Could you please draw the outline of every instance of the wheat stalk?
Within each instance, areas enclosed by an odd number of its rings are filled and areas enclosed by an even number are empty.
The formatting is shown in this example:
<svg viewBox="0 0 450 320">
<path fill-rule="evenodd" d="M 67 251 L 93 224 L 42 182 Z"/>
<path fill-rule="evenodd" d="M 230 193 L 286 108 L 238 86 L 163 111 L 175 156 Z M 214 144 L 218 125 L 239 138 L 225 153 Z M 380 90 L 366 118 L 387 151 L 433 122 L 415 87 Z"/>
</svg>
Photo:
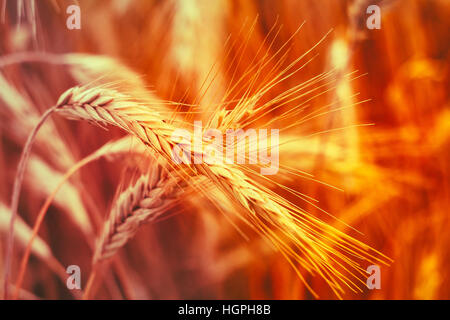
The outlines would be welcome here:
<svg viewBox="0 0 450 320">
<path fill-rule="evenodd" d="M 310 272 L 318 274 L 324 278 L 338 295 L 342 291 L 341 282 L 353 290 L 360 289 L 350 278 L 331 266 L 335 265 L 360 281 L 358 277 L 366 275 L 364 271 L 355 260 L 360 259 L 385 262 L 387 258 L 360 242 L 314 218 L 270 191 L 265 189 L 243 173 L 239 167 L 233 165 L 203 164 L 190 165 L 191 175 L 202 175 L 207 177 L 228 196 L 246 209 L 245 215 L 240 217 L 253 228 L 270 239 L 292 264 L 298 263 Z M 74 87 L 63 93 L 57 104 L 57 112 L 69 118 L 88 121 L 101 126 L 109 124 L 119 127 L 137 137 L 153 151 L 170 162 L 173 147 L 176 143 L 171 136 L 176 127 L 166 121 L 150 108 L 117 91 L 96 87 L 92 88 Z M 118 238 L 118 244 L 123 245 L 123 238 Z M 200 156 L 194 153 L 190 156 Z M 354 256 L 353 260 L 347 256 Z M 293 244 L 293 249 L 289 244 Z"/>
</svg>

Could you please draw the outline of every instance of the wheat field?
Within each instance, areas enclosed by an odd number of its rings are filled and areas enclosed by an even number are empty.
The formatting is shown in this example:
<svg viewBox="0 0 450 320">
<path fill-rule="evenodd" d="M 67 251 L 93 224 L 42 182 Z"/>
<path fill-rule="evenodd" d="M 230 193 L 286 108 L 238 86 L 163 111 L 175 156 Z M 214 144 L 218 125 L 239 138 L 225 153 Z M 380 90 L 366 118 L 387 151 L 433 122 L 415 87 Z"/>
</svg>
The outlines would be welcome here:
<svg viewBox="0 0 450 320">
<path fill-rule="evenodd" d="M 248 0 L 163 0 L 70 1 L 66 0 L 0 0 L 0 231 L 0 292 L 2 299 L 450 299 L 450 218 L 450 108 L 449 91 L 450 3 L 445 0 L 304 0 L 294 1 Z M 223 133 L 239 129 L 258 132 L 257 143 L 249 139 L 212 139 L 210 132 Z M 369 29 L 366 24 L 370 4 L 381 8 L 381 29 Z M 379 266 L 381 288 L 370 288 L 368 267 Z M 70 5 L 80 9 L 78 28 L 69 28 Z M 70 287 L 72 266 L 80 273 L 80 287 Z M 189 135 L 188 142 L 174 135 L 177 131 Z M 208 161 L 220 155 L 223 162 Z"/>
</svg>

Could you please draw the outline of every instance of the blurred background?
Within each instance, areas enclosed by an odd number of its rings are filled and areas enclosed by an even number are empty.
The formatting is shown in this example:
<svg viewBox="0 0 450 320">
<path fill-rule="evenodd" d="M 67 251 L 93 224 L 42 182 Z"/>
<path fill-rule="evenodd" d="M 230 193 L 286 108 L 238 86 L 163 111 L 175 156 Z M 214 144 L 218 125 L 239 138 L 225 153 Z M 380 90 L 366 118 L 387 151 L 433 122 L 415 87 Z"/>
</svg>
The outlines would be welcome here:
<svg viewBox="0 0 450 320">
<path fill-rule="evenodd" d="M 201 107 L 200 119 L 209 114 L 238 78 L 244 77 L 261 50 L 271 55 L 283 50 L 268 66 L 268 70 L 281 70 L 310 49 L 309 57 L 315 57 L 303 69 L 271 90 L 272 97 L 333 68 L 336 72 L 332 85 L 325 84 L 309 103 L 312 110 L 323 111 L 342 106 L 337 112 L 329 112 L 288 131 L 305 142 L 295 147 L 280 150 L 281 163 L 312 173 L 316 179 L 344 190 L 339 191 L 317 182 L 291 178 L 284 180 L 284 184 L 319 200 L 320 207 L 361 232 L 346 227 L 313 206 L 302 204 L 308 211 L 393 259 L 391 266 L 381 266 L 381 289 L 345 294 L 345 299 L 450 299 L 450 238 L 449 231 L 450 185 L 450 112 L 449 87 L 450 1 L 446 0 L 329 0 L 243 1 L 173 0 L 159 1 L 129 0 L 101 1 L 1 0 L 0 45 L 0 247 L 4 253 L 9 222 L 11 189 L 19 156 L 27 136 L 43 111 L 53 105 L 61 93 L 75 84 L 92 81 L 103 70 L 110 81 L 120 80 L 126 72 L 119 67 L 125 66 L 142 76 L 138 79 L 162 99 L 186 103 L 198 103 Z M 154 224 L 143 226 L 135 238 L 120 251 L 107 271 L 94 297 L 108 299 L 309 299 L 313 298 L 285 259 L 256 234 L 247 241 L 206 200 L 184 202 L 168 217 Z M 123 163 L 102 159 L 88 165 L 66 183 L 50 208 L 42 226 L 28 265 L 21 298 L 71 299 L 60 266 L 80 265 L 84 286 L 91 268 L 92 240 L 85 235 L 90 232 L 97 234 L 110 207 L 121 178 Z M 118 130 L 105 131 L 90 125 L 53 117 L 40 132 L 27 171 L 20 204 L 13 263 L 13 280 L 40 207 L 69 167 L 113 138 L 124 135 Z M 72 4 L 80 5 L 82 29 L 68 30 L 66 8 Z M 336 298 L 324 281 L 317 277 L 306 276 L 307 281 L 323 300 Z M 83 56 L 66 56 L 75 53 L 107 56 L 119 62 L 113 68 L 101 59 L 87 70 L 83 68 Z M 381 8 L 381 30 L 366 28 L 367 7 L 374 4 Z M 293 106 L 288 104 L 266 116 L 274 119 Z M 232 93 L 237 98 L 246 92 L 243 86 Z M 294 121 L 288 119 L 279 122 L 285 126 Z M 68 58 L 78 62 L 69 66 Z M 4 265 L 2 253 L 0 270 Z"/>
</svg>

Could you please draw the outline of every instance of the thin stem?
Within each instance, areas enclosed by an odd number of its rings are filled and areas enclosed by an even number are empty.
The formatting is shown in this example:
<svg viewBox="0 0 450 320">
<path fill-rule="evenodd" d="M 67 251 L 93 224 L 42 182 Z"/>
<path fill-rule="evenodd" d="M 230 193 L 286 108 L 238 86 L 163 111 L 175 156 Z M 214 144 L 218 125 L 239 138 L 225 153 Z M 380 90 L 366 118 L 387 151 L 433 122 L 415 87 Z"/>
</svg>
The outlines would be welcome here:
<svg viewBox="0 0 450 320">
<path fill-rule="evenodd" d="M 93 288 L 93 285 L 95 281 L 97 273 L 101 263 L 96 263 L 93 267 L 86 285 L 82 299 L 82 300 L 86 300 L 90 299 L 90 294 Z"/>
<path fill-rule="evenodd" d="M 51 194 L 47 198 L 44 204 L 41 208 L 38 214 L 33 230 L 32 235 L 29 240 L 24 254 L 21 261 L 18 276 L 17 275 L 15 294 L 13 295 L 13 299 L 17 299 L 23 281 L 29 257 L 30 256 L 33 242 L 36 237 L 38 233 L 47 211 L 57 193 L 67 180 L 82 167 L 99 157 L 96 152 L 76 164 L 66 173 Z"/>
<path fill-rule="evenodd" d="M 55 110 L 57 106 L 54 106 L 46 111 L 42 116 L 35 128 L 32 131 L 28 137 L 21 155 L 17 170 L 13 188 L 11 204 L 11 215 L 8 239 L 7 242 L 7 250 L 5 256 L 4 286 L 4 300 L 8 299 L 9 279 L 11 271 L 11 263 L 14 243 L 14 225 L 17 214 L 18 204 L 26 166 L 29 157 L 31 152 L 32 145 L 35 139 L 37 133 L 45 121 Z"/>
</svg>

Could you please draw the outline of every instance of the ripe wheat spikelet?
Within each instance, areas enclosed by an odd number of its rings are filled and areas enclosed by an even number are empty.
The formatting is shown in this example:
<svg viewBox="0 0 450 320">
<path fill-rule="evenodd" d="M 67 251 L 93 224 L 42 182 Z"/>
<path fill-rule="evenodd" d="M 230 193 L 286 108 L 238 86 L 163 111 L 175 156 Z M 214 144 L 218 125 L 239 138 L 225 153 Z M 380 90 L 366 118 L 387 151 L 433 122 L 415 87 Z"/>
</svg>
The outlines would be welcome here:
<svg viewBox="0 0 450 320">
<path fill-rule="evenodd" d="M 364 270 L 356 260 L 377 261 L 385 263 L 388 259 L 366 245 L 316 219 L 299 208 L 259 185 L 245 174 L 237 165 L 203 164 L 189 165 L 191 175 L 206 176 L 230 198 L 246 209 L 244 214 L 239 217 L 258 232 L 266 236 L 283 254 L 293 266 L 299 264 L 308 271 L 324 278 L 338 296 L 342 290 L 341 283 L 353 290 L 360 290 L 354 281 L 365 284 L 360 278 L 366 276 Z M 173 147 L 176 143 L 171 136 L 176 128 L 173 124 L 167 122 L 149 106 L 145 106 L 126 95 L 111 89 L 75 87 L 63 93 L 57 104 L 57 112 L 69 118 L 89 121 L 101 126 L 108 124 L 117 126 L 137 137 L 157 154 L 170 163 Z M 128 238 L 124 236 L 118 238 L 114 248 L 122 245 Z M 194 157 L 199 155 L 192 153 Z M 298 272 L 301 279 L 302 275 Z"/>
<path fill-rule="evenodd" d="M 148 173 L 140 176 L 135 183 L 121 193 L 111 210 L 110 215 L 104 226 L 103 232 L 97 243 L 93 261 L 94 264 L 99 261 L 104 260 L 112 256 L 134 236 L 141 224 L 155 220 L 177 201 L 180 190 L 177 185 L 177 179 L 168 175 L 167 171 L 161 166 L 153 162 Z"/>
<path fill-rule="evenodd" d="M 170 141 L 170 137 L 173 131 L 173 127 L 165 122 L 161 116 L 152 110 L 145 107 L 136 101 L 132 101 L 129 97 L 114 90 L 98 88 L 96 87 L 89 89 L 79 87 L 75 87 L 65 92 L 60 98 L 57 104 L 57 111 L 68 118 L 79 120 L 86 120 L 101 126 L 107 124 L 117 126 L 126 131 L 134 135 L 147 145 L 160 154 L 169 159 L 171 156 L 171 148 L 176 142 Z"/>
</svg>

